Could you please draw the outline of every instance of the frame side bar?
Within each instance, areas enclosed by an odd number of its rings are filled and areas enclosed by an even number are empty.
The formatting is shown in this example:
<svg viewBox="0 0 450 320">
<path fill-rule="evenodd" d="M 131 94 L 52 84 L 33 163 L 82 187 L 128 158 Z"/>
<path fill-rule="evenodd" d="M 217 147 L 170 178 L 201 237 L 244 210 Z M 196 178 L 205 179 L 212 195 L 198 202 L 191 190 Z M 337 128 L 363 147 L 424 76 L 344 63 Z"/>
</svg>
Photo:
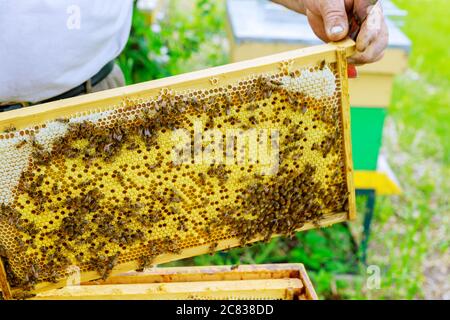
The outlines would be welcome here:
<svg viewBox="0 0 450 320">
<path fill-rule="evenodd" d="M 0 288 L 3 295 L 3 298 L 6 300 L 10 300 L 13 298 L 9 284 L 7 280 L 6 273 L 3 262 L 2 258 L 0 256 Z"/>
<path fill-rule="evenodd" d="M 348 203 L 349 211 L 349 220 L 354 220 L 356 217 L 356 203 L 353 173 L 353 166 L 352 155 L 351 138 L 350 105 L 348 89 L 347 58 L 346 49 L 338 46 L 336 53 L 337 57 L 337 62 L 338 72 L 341 84 L 341 92 L 342 120 L 344 136 L 344 144 L 346 176 L 347 187 L 349 191 Z"/>
</svg>

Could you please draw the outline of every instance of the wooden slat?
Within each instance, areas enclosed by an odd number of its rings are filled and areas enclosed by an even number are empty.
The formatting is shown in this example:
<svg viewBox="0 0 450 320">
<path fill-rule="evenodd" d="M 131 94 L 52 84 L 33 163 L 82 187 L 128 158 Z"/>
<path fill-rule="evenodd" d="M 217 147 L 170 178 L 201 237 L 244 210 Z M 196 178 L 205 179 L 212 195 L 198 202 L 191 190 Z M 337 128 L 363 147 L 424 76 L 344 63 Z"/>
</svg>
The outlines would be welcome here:
<svg viewBox="0 0 450 320">
<path fill-rule="evenodd" d="M 344 137 L 350 136 L 351 125 L 350 120 L 350 104 L 348 90 L 347 60 L 347 56 L 344 48 L 342 48 L 337 50 L 337 57 L 338 71 L 341 81 L 341 98 L 342 114 L 341 112 L 344 133 Z M 353 177 L 353 163 L 352 156 L 351 139 L 345 139 L 344 144 L 344 151 L 347 171 L 346 174 L 346 179 L 349 192 L 348 204 L 349 206 L 349 219 L 353 221 L 356 217 L 356 201 Z"/>
<path fill-rule="evenodd" d="M 303 299 L 306 300 L 318 300 L 318 297 L 312 284 L 302 263 L 299 267 L 299 276 L 304 286 L 304 295 Z M 301 296 L 300 299 L 302 299 Z"/>
<path fill-rule="evenodd" d="M 201 281 L 234 280 L 239 280 L 244 279 L 248 280 L 267 279 L 300 278 L 300 271 L 304 271 L 303 264 L 262 264 L 260 265 L 219 266 L 182 267 L 155 267 L 139 272 L 134 271 L 112 276 L 105 280 L 97 280 L 81 283 L 85 285 L 120 284 L 145 283 L 160 282 L 178 282 Z"/>
<path fill-rule="evenodd" d="M 235 62 L 266 55 L 270 55 L 275 53 L 279 53 L 305 47 L 305 44 L 276 42 L 245 42 L 237 43 L 232 39 L 230 39 L 230 47 L 231 61 Z M 377 62 L 358 67 L 358 71 L 362 77 L 369 75 L 388 75 L 392 77 L 405 71 L 408 65 L 408 54 L 404 50 L 395 48 L 387 48 L 383 59 Z"/>
<path fill-rule="evenodd" d="M 8 300 L 12 299 L 12 295 L 10 287 L 8 282 L 7 279 L 6 273 L 3 262 L 1 256 L 0 258 L 0 289 L 2 296 L 3 294 L 3 299 Z"/>
<path fill-rule="evenodd" d="M 208 69 L 141 83 L 61 100 L 6 112 L 0 113 L 0 131 L 11 126 L 20 129 L 61 117 L 66 117 L 78 112 L 96 112 L 117 105 L 123 105 L 127 97 L 148 99 L 159 94 L 162 87 L 171 90 L 202 89 L 211 85 L 209 80 L 213 77 L 217 78 L 221 86 L 230 84 L 242 77 L 243 70 L 248 73 L 260 73 L 273 71 L 275 64 L 285 60 L 291 60 L 295 63 L 291 67 L 303 66 L 308 64 L 315 65 L 325 59 L 328 63 L 336 62 L 336 46 L 343 48 L 346 56 L 350 56 L 355 50 L 354 42 L 350 39 L 336 44 L 333 43 L 291 51 L 226 65 Z"/>
<path fill-rule="evenodd" d="M 281 299 L 285 299 L 300 294 L 303 285 L 300 279 L 267 279 L 263 280 L 216 281 L 193 282 L 155 283 L 142 284 L 98 285 L 74 286 L 56 290 L 52 290 L 41 293 L 32 299 L 49 299 L 53 300 L 76 299 L 171 299 Z"/>
</svg>

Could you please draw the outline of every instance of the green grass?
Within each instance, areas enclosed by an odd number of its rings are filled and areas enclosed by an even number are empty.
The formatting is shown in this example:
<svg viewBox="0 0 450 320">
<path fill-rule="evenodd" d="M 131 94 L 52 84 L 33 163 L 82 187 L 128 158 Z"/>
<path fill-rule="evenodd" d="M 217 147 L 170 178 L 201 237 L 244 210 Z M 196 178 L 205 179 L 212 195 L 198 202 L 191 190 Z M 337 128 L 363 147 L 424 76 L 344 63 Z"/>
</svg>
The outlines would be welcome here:
<svg viewBox="0 0 450 320">
<path fill-rule="evenodd" d="M 413 48 L 410 60 L 410 66 L 421 79 L 412 81 L 413 76 L 400 78 L 395 88 L 393 102 L 390 109 L 390 113 L 395 119 L 399 119 L 409 126 L 414 126 L 425 130 L 432 135 L 434 145 L 424 151 L 428 154 L 440 156 L 447 167 L 450 161 L 450 141 L 449 137 L 450 127 L 450 111 L 449 107 L 450 97 L 450 66 L 448 62 L 450 58 L 450 49 L 448 41 L 448 33 L 450 29 L 450 19 L 448 19 L 448 13 L 450 9 L 450 3 L 446 0 L 423 1 L 419 0 L 396 0 L 397 5 L 409 12 L 403 29 L 413 42 Z M 402 136 L 405 144 L 410 142 L 411 135 Z"/>
<path fill-rule="evenodd" d="M 448 0 L 428 1 L 397 0 L 395 4 L 409 12 L 403 29 L 412 41 L 413 48 L 410 60 L 410 69 L 397 79 L 384 134 L 384 151 L 388 157 L 388 161 L 399 179 L 404 191 L 403 195 L 398 197 L 378 197 L 369 253 L 369 263 L 379 265 L 382 271 L 382 282 L 380 290 L 354 290 L 349 297 L 370 298 L 440 298 L 445 292 L 430 295 L 427 288 L 429 280 L 436 275 L 427 271 L 431 260 L 438 265 L 448 263 L 449 235 L 449 218 L 448 195 L 450 191 L 448 179 L 450 171 L 449 166 L 450 119 L 449 108 L 450 97 L 449 92 L 450 75 L 448 37 L 450 29 L 450 21 L 447 16 L 449 5 Z M 447 283 L 449 275 L 445 275 L 440 280 Z"/>
</svg>

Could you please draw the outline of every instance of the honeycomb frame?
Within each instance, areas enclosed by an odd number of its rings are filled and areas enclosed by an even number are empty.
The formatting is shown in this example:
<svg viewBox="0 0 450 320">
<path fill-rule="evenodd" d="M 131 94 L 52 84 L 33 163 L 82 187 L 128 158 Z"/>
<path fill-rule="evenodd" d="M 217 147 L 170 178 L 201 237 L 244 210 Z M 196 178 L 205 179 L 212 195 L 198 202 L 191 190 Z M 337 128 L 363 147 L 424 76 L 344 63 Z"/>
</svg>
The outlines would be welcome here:
<svg viewBox="0 0 450 320">
<path fill-rule="evenodd" d="M 329 99 L 339 103 L 336 107 L 340 118 L 335 120 L 340 131 L 336 130 L 336 137 L 323 146 L 312 144 L 316 152 L 322 152 L 324 160 L 328 156 L 330 147 L 340 148 L 340 169 L 343 175 L 341 183 L 345 192 L 346 209 L 338 212 L 330 212 L 308 221 L 304 221 L 288 232 L 268 232 L 267 235 L 253 234 L 244 238 L 225 236 L 212 243 L 202 240 L 180 250 L 172 248 L 173 244 L 162 244 L 170 248 L 164 252 L 158 251 L 152 258 L 151 264 L 158 264 L 268 239 L 281 233 L 285 235 L 297 231 L 326 226 L 355 218 L 355 202 L 352 172 L 349 107 L 346 58 L 354 52 L 354 43 L 349 40 L 340 43 L 330 44 L 288 52 L 172 77 L 54 102 L 0 114 L 0 129 L 5 131 L 0 137 L 0 142 L 16 138 L 16 148 L 23 148 L 23 136 L 33 137 L 49 123 L 64 122 L 68 119 L 88 117 L 92 115 L 100 115 L 100 123 L 103 117 L 109 117 L 107 112 L 132 110 L 141 105 L 145 108 L 145 101 L 153 100 L 165 104 L 160 110 L 164 111 L 170 102 L 165 102 L 164 97 L 181 96 L 200 93 L 203 104 L 207 97 L 221 95 L 221 88 L 231 88 L 247 81 L 254 84 L 264 78 L 265 94 L 269 91 L 268 98 L 261 96 L 258 101 L 271 99 L 280 98 L 278 103 L 286 105 L 293 104 L 287 92 L 282 100 L 277 90 L 289 92 L 286 88 L 272 90 L 281 77 L 297 79 L 306 73 L 325 69 L 333 74 L 339 90 Z M 139 268 L 138 255 L 125 261 L 106 260 L 114 266 L 107 274 L 114 274 Z M 37 292 L 63 286 L 68 274 L 63 274 L 53 282 L 37 280 L 32 291 Z M 240 93 L 234 93 L 231 104 L 232 112 L 241 105 L 246 105 L 248 110 L 254 101 L 243 101 Z M 81 271 L 81 282 L 99 278 L 99 272 L 89 268 Z M 221 176 L 228 174 L 222 168 L 216 166 L 207 179 L 218 179 L 218 184 L 222 186 Z M 305 112 L 311 113 L 317 110 L 306 104 L 294 110 L 300 119 Z M 0 194 L 0 202 L 17 201 L 17 195 Z M 85 198 L 93 199 L 99 195 L 95 192 L 81 192 Z M 307 177 L 315 174 L 315 168 L 306 169 L 306 164 L 303 169 Z M 2 179 L 13 190 L 18 187 L 9 180 Z M 312 90 L 324 86 L 319 79 L 315 82 Z M 78 221 L 68 219 L 68 226 L 76 226 Z M 282 190 L 283 184 L 290 183 L 288 179 L 280 182 L 278 187 Z M 228 213 L 220 212 L 222 223 Z M 41 161 L 46 153 L 38 149 Z M 82 129 L 87 129 L 79 125 L 78 134 L 83 135 Z M 29 291 L 17 286 L 16 292 Z M 198 103 L 189 99 L 193 109 Z M 185 228 L 180 219 L 178 230 Z M 8 236 L 15 239 L 16 230 Z M 0 271 L 0 278 L 6 278 L 5 273 Z M 178 198 L 178 194 L 172 194 L 170 199 Z M 279 112 L 289 114 L 283 107 Z M 31 268 L 27 259 L 23 264 Z M 300 97 L 296 96 L 295 101 L 303 99 L 303 95 Z M 34 166 L 31 160 L 31 167 L 36 169 L 40 164 Z M 225 97 L 220 106 L 225 107 Z M 248 84 L 248 91 L 255 87 Z M 20 182 L 24 178 L 21 170 Z M 118 180 L 120 174 L 113 173 Z M 320 115 L 313 115 L 319 121 Z M 234 225 L 228 224 L 228 231 Z M 322 119 L 327 115 L 323 110 Z M 84 174 L 78 173 L 80 180 Z M 78 170 L 75 165 L 71 171 Z M 285 116 L 286 122 L 292 121 Z M 122 168 L 128 165 L 122 162 Z M 105 145 L 104 154 L 108 153 Z M 206 113 L 204 109 L 197 112 Z M 43 231 L 39 228 L 33 232 Z M 15 263 L 20 264 L 19 257 Z M 224 111 L 228 117 L 228 109 Z M 2 287 L 3 292 L 9 290 Z M 26 159 L 27 167 L 30 160 Z M 306 139 L 303 134 L 300 139 Z M 114 124 L 110 126 L 114 131 Z M 308 179 L 304 176 L 299 179 Z"/>
</svg>

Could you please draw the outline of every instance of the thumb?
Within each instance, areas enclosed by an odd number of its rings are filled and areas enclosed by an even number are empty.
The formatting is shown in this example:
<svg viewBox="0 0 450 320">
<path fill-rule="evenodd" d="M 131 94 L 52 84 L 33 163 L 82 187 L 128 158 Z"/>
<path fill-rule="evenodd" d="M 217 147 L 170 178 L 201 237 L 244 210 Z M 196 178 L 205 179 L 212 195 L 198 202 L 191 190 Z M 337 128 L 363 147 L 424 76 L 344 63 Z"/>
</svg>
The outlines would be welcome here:
<svg viewBox="0 0 450 320">
<path fill-rule="evenodd" d="M 345 6 L 344 0 L 327 0 L 323 1 L 320 1 L 320 9 L 325 28 L 328 38 L 332 41 L 338 41 L 343 39 L 347 36 L 348 32 L 348 19 L 346 11 Z"/>
</svg>

